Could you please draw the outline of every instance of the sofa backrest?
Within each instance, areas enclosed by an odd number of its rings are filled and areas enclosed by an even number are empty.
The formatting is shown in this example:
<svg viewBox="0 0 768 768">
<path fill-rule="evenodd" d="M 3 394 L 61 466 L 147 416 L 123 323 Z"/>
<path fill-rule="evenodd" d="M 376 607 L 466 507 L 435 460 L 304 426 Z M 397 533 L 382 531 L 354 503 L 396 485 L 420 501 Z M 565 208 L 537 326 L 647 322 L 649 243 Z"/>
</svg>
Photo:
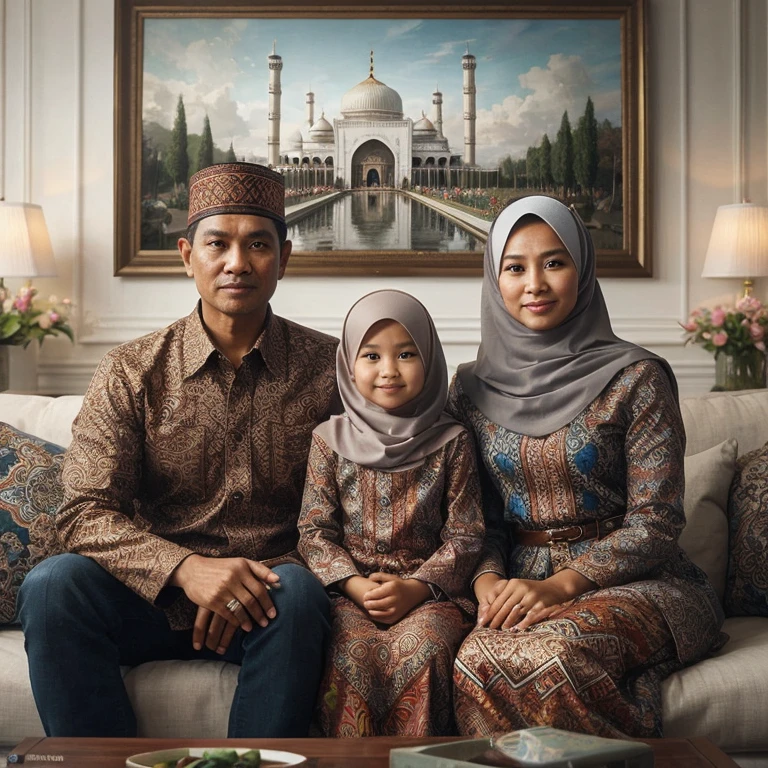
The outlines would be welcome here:
<svg viewBox="0 0 768 768">
<path fill-rule="evenodd" d="M 71 426 L 82 405 L 83 397 L 78 395 L 51 397 L 32 395 L 18 395 L 1 393 L 0 398 L 0 421 L 7 423 L 27 433 L 64 447 L 68 446 L 72 439 Z"/>
<path fill-rule="evenodd" d="M 717 392 L 683 399 L 681 405 L 687 438 L 686 455 L 697 454 L 714 446 L 731 437 L 737 438 L 740 456 L 768 442 L 768 389 L 734 392 Z M 83 398 L 78 395 L 51 397 L 0 393 L 0 420 L 31 434 L 66 447 L 71 442 L 71 424 L 80 409 Z"/>
<path fill-rule="evenodd" d="M 681 405 L 687 438 L 686 455 L 697 454 L 714 446 L 729 438 L 735 438 L 738 443 L 738 454 L 743 455 L 765 444 L 768 440 L 768 389 L 728 392 L 716 392 L 683 399 Z"/>
</svg>

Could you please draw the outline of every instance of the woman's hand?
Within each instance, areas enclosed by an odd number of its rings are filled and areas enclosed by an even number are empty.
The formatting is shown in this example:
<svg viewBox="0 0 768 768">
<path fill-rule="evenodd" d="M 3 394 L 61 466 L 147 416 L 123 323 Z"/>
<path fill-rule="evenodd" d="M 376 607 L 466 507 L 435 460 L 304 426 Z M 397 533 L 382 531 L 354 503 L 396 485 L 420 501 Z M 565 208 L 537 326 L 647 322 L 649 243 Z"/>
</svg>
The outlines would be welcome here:
<svg viewBox="0 0 768 768">
<path fill-rule="evenodd" d="M 499 579 L 484 596 L 485 607 L 482 601 L 478 613 L 478 626 L 487 626 L 493 629 L 507 629 L 522 630 L 550 616 L 561 606 L 579 595 L 596 588 L 593 582 L 570 568 L 566 568 L 543 580 L 511 579 L 507 581 Z"/>
</svg>

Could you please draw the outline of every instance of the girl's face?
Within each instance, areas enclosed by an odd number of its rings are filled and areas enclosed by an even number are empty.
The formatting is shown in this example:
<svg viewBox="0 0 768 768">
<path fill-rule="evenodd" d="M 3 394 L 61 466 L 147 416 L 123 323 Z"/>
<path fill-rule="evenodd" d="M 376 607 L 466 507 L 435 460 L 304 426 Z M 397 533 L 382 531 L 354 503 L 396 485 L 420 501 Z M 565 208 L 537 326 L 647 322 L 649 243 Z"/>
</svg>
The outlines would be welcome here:
<svg viewBox="0 0 768 768">
<path fill-rule="evenodd" d="M 400 323 L 389 319 L 378 321 L 368 330 L 363 339 L 355 359 L 354 368 L 354 382 L 359 392 L 369 401 L 387 410 L 395 409 L 413 400 L 423 389 L 425 378 L 424 365 L 416 345 L 410 335 Z"/>
<path fill-rule="evenodd" d="M 575 264 L 563 243 L 552 228 L 542 220 L 523 224 L 508 239 L 502 255 L 498 285 L 506 308 L 510 315 L 531 330 L 544 331 L 557 327 L 566 319 L 576 305 L 578 293 L 578 275 Z"/>
</svg>

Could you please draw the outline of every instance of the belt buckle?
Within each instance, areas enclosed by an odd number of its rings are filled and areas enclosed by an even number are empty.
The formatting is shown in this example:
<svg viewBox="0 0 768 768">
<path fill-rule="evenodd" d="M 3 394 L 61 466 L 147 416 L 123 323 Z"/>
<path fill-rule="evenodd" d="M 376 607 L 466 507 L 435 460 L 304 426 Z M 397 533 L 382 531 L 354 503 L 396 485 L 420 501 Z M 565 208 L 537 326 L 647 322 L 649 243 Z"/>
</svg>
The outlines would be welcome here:
<svg viewBox="0 0 768 768">
<path fill-rule="evenodd" d="M 550 546 L 555 543 L 562 542 L 575 542 L 581 540 L 584 535 L 584 529 L 582 525 L 569 526 L 569 528 L 575 528 L 579 531 L 576 535 L 568 537 L 555 537 L 556 531 L 552 529 L 548 531 L 550 537 L 549 544 Z"/>
</svg>

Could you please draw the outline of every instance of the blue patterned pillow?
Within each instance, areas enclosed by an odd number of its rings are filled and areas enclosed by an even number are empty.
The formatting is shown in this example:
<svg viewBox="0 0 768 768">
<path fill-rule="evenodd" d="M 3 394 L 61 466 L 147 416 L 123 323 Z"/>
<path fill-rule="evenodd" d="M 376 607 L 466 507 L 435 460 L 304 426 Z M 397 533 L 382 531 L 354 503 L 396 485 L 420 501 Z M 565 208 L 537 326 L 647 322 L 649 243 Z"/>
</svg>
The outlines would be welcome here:
<svg viewBox="0 0 768 768">
<path fill-rule="evenodd" d="M 735 475 L 731 487 L 728 507 L 729 529 L 729 556 L 724 601 L 725 614 L 729 616 L 759 616 L 768 617 L 768 444 L 737 459 Z"/>
<path fill-rule="evenodd" d="M 16 618 L 16 596 L 23 579 L 33 566 L 47 557 L 61 551 L 54 523 L 54 515 L 61 503 L 63 494 L 60 479 L 63 448 L 22 432 L 7 424 L 0 422 L 0 624 L 13 622 Z"/>
</svg>

